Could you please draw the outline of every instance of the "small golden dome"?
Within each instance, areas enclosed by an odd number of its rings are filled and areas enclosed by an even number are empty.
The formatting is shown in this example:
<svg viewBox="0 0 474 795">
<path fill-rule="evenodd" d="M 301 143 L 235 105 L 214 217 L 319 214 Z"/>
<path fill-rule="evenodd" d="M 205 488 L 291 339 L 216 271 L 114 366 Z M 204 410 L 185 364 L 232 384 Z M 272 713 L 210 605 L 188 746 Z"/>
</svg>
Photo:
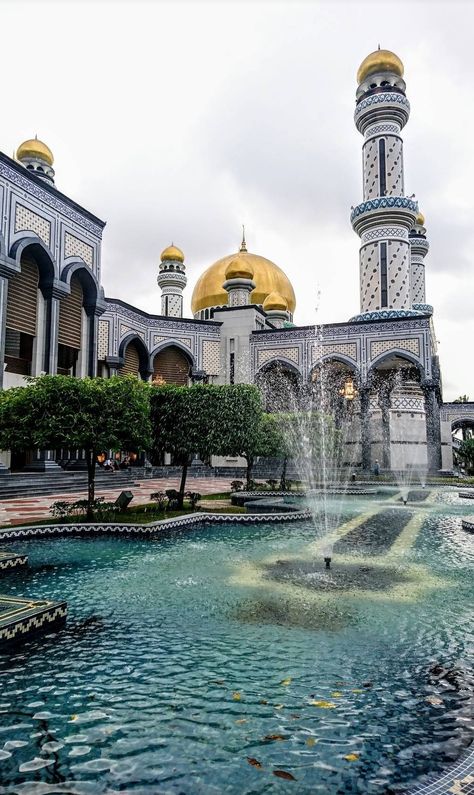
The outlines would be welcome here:
<svg viewBox="0 0 474 795">
<path fill-rule="evenodd" d="M 357 74 L 357 81 L 359 85 L 369 76 L 376 73 L 385 72 L 391 72 L 403 77 L 404 71 L 404 67 L 402 62 L 396 54 L 388 50 L 382 49 L 378 49 L 370 54 L 364 59 L 359 68 Z"/>
<path fill-rule="evenodd" d="M 268 295 L 263 303 L 263 307 L 264 311 L 278 310 L 281 311 L 287 311 L 288 305 L 286 299 L 277 292 L 273 291 Z"/>
<path fill-rule="evenodd" d="M 161 254 L 161 261 L 178 261 L 182 263 L 184 262 L 184 253 L 177 247 L 172 244 L 172 245 L 164 249 Z"/>
<path fill-rule="evenodd" d="M 425 217 L 421 211 L 419 211 L 415 222 L 417 225 L 424 226 L 425 221 Z"/>
<path fill-rule="evenodd" d="M 287 276 L 276 264 L 261 256 L 245 251 L 241 251 L 219 259 L 202 273 L 195 285 L 192 296 L 191 305 L 193 314 L 210 307 L 223 306 L 228 305 L 228 293 L 222 286 L 227 277 L 227 268 L 234 261 L 238 261 L 245 256 L 246 269 L 251 266 L 253 270 L 252 278 L 256 286 L 250 295 L 250 303 L 258 305 L 262 305 L 267 296 L 274 291 L 278 292 L 286 300 L 289 311 L 294 312 L 296 304 L 295 295 L 291 284 Z"/>
<path fill-rule="evenodd" d="M 251 261 L 247 253 L 243 252 L 239 252 L 230 262 L 226 268 L 225 273 L 225 278 L 226 280 L 238 278 L 249 279 L 253 279 L 254 271 Z"/>
<path fill-rule="evenodd" d="M 47 145 L 36 138 L 24 141 L 18 148 L 16 154 L 17 160 L 21 161 L 26 158 L 39 159 L 44 161 L 51 167 L 53 166 L 54 158 L 51 151 Z"/>
</svg>

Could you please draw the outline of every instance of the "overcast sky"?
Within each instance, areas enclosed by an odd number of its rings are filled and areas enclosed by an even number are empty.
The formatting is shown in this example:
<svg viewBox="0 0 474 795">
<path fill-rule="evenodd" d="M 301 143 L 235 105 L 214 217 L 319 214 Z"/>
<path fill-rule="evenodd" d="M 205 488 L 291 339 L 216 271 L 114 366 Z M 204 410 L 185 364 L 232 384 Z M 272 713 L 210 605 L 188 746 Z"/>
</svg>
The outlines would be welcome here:
<svg viewBox="0 0 474 795">
<path fill-rule="evenodd" d="M 214 261 L 238 249 L 242 222 L 246 225 L 249 250 L 267 257 L 283 268 L 293 283 L 297 300 L 295 323 L 342 322 L 359 311 L 358 240 L 349 223 L 350 207 L 362 201 L 361 138 L 353 123 L 357 68 L 365 55 L 380 46 L 395 51 L 404 63 L 411 117 L 404 130 L 406 194 L 415 193 L 425 217 L 431 249 L 426 260 L 427 301 L 433 304 L 446 401 L 466 393 L 474 400 L 474 172 L 473 141 L 474 111 L 473 4 L 460 2 L 220 2 L 18 2 L 0 1 L 3 76 L 0 148 L 9 155 L 21 141 L 36 134 L 54 150 L 57 187 L 107 222 L 103 243 L 103 283 L 107 296 L 121 298 L 149 312 L 160 313 L 160 294 L 156 281 L 160 251 L 172 241 L 185 251 L 188 278 L 184 311 L 189 316 L 192 287 L 201 272 Z"/>
</svg>

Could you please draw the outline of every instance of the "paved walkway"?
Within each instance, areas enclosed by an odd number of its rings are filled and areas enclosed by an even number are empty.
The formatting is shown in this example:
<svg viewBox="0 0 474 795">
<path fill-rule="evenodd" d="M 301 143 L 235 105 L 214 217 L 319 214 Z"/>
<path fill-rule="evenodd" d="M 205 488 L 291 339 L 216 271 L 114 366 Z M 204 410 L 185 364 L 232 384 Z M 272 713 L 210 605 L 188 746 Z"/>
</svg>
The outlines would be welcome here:
<svg viewBox="0 0 474 795">
<path fill-rule="evenodd" d="M 59 493 L 27 498 L 23 497 L 9 499 L 0 501 L 0 525 L 20 525 L 26 522 L 30 522 L 34 519 L 51 519 L 49 511 L 51 504 L 59 500 L 64 500 L 70 502 L 87 497 L 85 491 L 79 491 L 75 493 Z M 122 490 L 131 490 L 134 496 L 132 505 L 136 505 L 150 502 L 150 494 L 157 491 L 165 491 L 172 488 L 178 489 L 180 480 L 179 478 L 140 480 L 134 481 L 132 477 L 130 487 L 123 483 L 118 487 L 105 490 L 99 488 L 96 493 L 96 497 L 104 497 L 106 501 L 114 501 Z M 199 478 L 189 477 L 186 486 L 186 490 L 198 492 L 203 495 L 213 493 L 230 491 L 231 478 Z M 110 473 L 111 481 L 115 474 Z"/>
</svg>

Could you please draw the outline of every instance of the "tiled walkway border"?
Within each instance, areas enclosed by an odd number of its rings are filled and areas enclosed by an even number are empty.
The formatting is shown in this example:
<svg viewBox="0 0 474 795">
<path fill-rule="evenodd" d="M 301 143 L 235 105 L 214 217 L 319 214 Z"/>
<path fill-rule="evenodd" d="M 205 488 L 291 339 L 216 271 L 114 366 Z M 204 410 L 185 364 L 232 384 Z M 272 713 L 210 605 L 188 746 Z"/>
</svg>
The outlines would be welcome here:
<svg viewBox="0 0 474 795">
<path fill-rule="evenodd" d="M 200 524 L 232 523 L 245 524 L 254 524 L 301 521 L 308 520 L 311 515 L 309 510 L 303 510 L 293 513 L 245 514 L 219 514 L 199 512 L 179 517 L 159 520 L 145 525 L 127 524 L 116 523 L 112 524 L 99 523 L 77 524 L 71 523 L 54 525 L 14 527 L 5 529 L 0 531 L 0 541 L 21 540 L 32 538 L 42 538 L 61 537 L 75 535 L 89 536 L 98 535 L 125 535 L 148 536 L 172 529 L 178 530 Z"/>
</svg>

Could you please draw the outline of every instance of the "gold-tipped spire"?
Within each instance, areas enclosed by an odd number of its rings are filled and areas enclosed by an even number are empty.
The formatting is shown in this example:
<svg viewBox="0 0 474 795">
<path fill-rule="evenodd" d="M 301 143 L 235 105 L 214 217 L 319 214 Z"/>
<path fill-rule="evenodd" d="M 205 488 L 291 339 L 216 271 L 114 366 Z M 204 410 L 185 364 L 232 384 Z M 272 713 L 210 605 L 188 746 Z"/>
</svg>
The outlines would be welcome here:
<svg viewBox="0 0 474 795">
<path fill-rule="evenodd" d="M 242 229 L 243 231 L 242 236 L 242 240 L 240 248 L 240 252 L 247 252 L 247 249 L 245 235 L 245 227 L 246 226 L 242 225 Z"/>
</svg>

